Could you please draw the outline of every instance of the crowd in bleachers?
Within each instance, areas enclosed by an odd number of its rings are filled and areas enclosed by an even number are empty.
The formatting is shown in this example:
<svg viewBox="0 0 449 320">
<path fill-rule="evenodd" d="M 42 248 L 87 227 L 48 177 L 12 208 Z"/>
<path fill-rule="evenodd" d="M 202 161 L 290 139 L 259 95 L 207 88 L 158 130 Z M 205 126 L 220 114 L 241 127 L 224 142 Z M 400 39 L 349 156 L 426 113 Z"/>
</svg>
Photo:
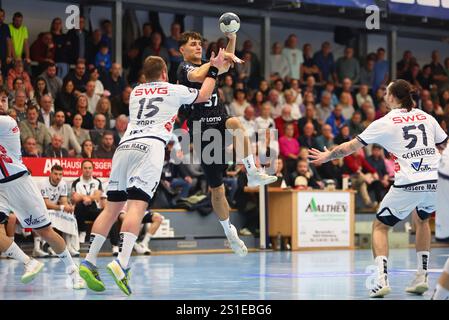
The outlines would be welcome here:
<svg viewBox="0 0 449 320">
<path fill-rule="evenodd" d="M 319 166 L 310 165 L 307 157 L 309 148 L 329 149 L 356 136 L 372 122 L 388 113 L 384 98 L 386 85 L 390 79 L 389 66 L 383 47 L 365 56 L 355 56 L 353 47 L 345 48 L 343 57 L 335 59 L 330 42 L 325 41 L 318 50 L 291 33 L 284 42 L 274 42 L 270 56 L 269 79 L 263 79 L 261 58 L 254 52 L 252 40 L 245 40 L 235 54 L 246 62 L 237 65 L 219 80 L 219 98 L 230 114 L 239 118 L 251 137 L 262 129 L 278 129 L 278 140 L 272 138 L 268 149 L 278 155 L 276 173 L 284 186 L 322 188 L 332 184 L 341 187 L 342 175 L 349 174 L 353 188 L 360 192 L 365 207 L 374 208 L 389 188 L 394 172 L 394 159 L 379 146 L 365 148 L 362 152 Z M 19 122 L 24 157 L 56 157 L 111 158 L 127 127 L 130 94 L 134 85 L 146 82 L 140 70 L 144 59 L 150 55 L 159 55 L 168 63 L 170 82 L 176 82 L 176 70 L 182 58 L 178 45 L 182 26 L 176 22 L 171 25 L 170 35 L 166 36 L 153 23 L 145 23 L 142 28 L 142 34 L 124 54 L 123 66 L 113 61 L 112 46 L 113 26 L 110 20 L 103 21 L 99 30 L 87 31 L 85 18 L 80 17 L 80 28 L 63 32 L 61 18 L 55 18 L 47 30 L 43 30 L 36 39 L 28 39 L 27 19 L 18 12 L 11 16 L 0 10 L 0 46 L 1 68 L 0 85 L 9 91 L 9 115 Z M 449 57 L 440 57 L 439 51 L 432 51 L 428 64 L 420 65 L 414 57 L 412 51 L 405 51 L 401 60 L 396 63 L 397 77 L 407 80 L 415 87 L 416 106 L 433 115 L 446 132 L 449 122 Z M 159 206 L 174 207 L 179 199 L 199 193 L 207 194 L 207 186 L 200 165 L 174 164 L 169 155 L 173 145 L 169 145 L 162 178 Z M 233 197 L 241 186 L 239 180 L 243 166 L 236 165 L 227 170 L 226 184 L 231 205 L 238 206 L 239 199 Z M 207 59 L 221 47 L 226 47 L 226 38 L 221 38 L 214 41 L 203 40 L 203 58 Z M 255 148 L 260 163 L 266 150 Z"/>
</svg>

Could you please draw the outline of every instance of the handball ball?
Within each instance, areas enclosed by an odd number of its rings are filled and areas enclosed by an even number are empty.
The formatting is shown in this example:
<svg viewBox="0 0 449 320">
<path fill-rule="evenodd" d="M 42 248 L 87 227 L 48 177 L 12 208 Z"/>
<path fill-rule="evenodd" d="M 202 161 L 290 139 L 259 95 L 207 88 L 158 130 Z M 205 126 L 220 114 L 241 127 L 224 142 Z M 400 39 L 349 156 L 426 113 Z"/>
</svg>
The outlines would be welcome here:
<svg viewBox="0 0 449 320">
<path fill-rule="evenodd" d="M 224 33 L 235 33 L 239 30 L 240 26 L 240 20 L 239 18 L 236 14 L 229 12 L 222 14 L 220 18 L 219 19 L 219 24 L 220 30 Z"/>
</svg>

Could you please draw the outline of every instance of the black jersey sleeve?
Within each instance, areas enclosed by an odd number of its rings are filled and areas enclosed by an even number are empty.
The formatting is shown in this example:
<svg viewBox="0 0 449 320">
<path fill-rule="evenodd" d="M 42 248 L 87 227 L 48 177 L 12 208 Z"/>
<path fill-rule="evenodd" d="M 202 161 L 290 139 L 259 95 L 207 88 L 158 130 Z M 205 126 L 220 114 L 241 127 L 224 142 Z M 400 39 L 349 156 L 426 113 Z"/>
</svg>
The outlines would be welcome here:
<svg viewBox="0 0 449 320">
<path fill-rule="evenodd" d="M 177 77 L 178 83 L 186 86 L 191 87 L 193 83 L 188 80 L 188 73 L 196 68 L 196 66 L 190 62 L 184 61 L 179 65 L 177 72 Z"/>
</svg>

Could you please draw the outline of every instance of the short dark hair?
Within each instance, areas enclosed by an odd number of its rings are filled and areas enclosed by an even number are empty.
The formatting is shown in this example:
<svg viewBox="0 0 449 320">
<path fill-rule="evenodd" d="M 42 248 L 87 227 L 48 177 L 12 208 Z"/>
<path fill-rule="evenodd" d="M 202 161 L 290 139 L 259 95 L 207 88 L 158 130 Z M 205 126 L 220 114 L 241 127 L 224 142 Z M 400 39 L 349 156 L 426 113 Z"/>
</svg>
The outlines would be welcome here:
<svg viewBox="0 0 449 320">
<path fill-rule="evenodd" d="M 15 12 L 13 16 L 13 19 L 18 18 L 23 18 L 23 14 L 20 12 Z"/>
<path fill-rule="evenodd" d="M 62 166 L 61 166 L 57 164 L 56 164 L 52 166 L 51 171 L 51 172 L 56 171 L 63 171 L 63 170 Z"/>
<path fill-rule="evenodd" d="M 108 135 L 113 136 L 114 136 L 114 133 L 113 132 L 108 130 L 109 131 L 105 131 L 103 134 L 103 138 Z"/>
<path fill-rule="evenodd" d="M 48 62 L 50 63 L 47 63 L 47 69 L 51 67 L 56 67 L 56 64 L 52 62 Z"/>
<path fill-rule="evenodd" d="M 6 13 L 4 9 L 2 8 L 0 8 L 0 12 L 4 13 L 5 14 Z"/>
<path fill-rule="evenodd" d="M 84 164 L 88 162 L 92 164 L 93 167 L 93 161 L 89 160 L 90 159 L 86 159 L 84 160 L 83 160 L 81 164 L 81 168 L 83 168 Z"/>
<path fill-rule="evenodd" d="M 28 106 L 26 111 L 27 113 L 32 110 L 36 110 L 36 112 L 39 112 L 38 107 L 35 105 L 32 104 Z"/>
<path fill-rule="evenodd" d="M 0 87 L 0 95 L 4 94 L 4 95 L 8 96 L 8 91 L 4 88 Z"/>
<path fill-rule="evenodd" d="M 178 42 L 178 43 L 180 47 L 186 44 L 189 40 L 190 39 L 203 41 L 203 39 L 200 33 L 192 31 L 187 31 L 182 33 L 179 41 Z"/>
<path fill-rule="evenodd" d="M 381 145 L 377 144 L 373 144 L 372 149 L 383 149 L 383 147 Z"/>
</svg>

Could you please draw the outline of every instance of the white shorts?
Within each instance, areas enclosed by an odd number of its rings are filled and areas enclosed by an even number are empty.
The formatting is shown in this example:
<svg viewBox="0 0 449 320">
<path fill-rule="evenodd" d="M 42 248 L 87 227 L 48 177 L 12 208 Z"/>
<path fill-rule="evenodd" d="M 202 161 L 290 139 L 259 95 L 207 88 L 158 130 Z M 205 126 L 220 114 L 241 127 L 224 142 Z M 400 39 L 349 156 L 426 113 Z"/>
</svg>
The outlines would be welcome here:
<svg viewBox="0 0 449 320">
<path fill-rule="evenodd" d="M 438 181 L 437 195 L 436 216 L 436 224 L 435 235 L 436 239 L 441 240 L 449 240 L 449 177 L 440 175 Z"/>
<path fill-rule="evenodd" d="M 23 228 L 39 229 L 51 225 L 50 219 L 47 210 L 46 206 L 41 193 L 33 181 L 29 174 L 25 174 L 25 175 L 12 181 L 0 184 L 0 211 L 9 216 L 9 212 L 14 212 Z"/>
<path fill-rule="evenodd" d="M 424 191 L 420 192 L 414 191 L 406 191 L 401 188 L 391 187 L 379 206 L 377 217 L 380 221 L 387 225 L 392 226 L 408 217 L 411 212 L 416 209 L 419 217 L 424 220 L 428 218 L 435 211 L 436 203 L 436 191 Z"/>
<path fill-rule="evenodd" d="M 165 156 L 165 143 L 159 140 L 151 138 L 140 138 L 140 139 L 123 143 L 116 150 L 112 160 L 112 168 L 109 182 L 107 190 L 108 201 L 117 202 L 130 200 L 141 200 L 149 202 L 153 196 L 156 190 L 160 180 Z"/>
</svg>

